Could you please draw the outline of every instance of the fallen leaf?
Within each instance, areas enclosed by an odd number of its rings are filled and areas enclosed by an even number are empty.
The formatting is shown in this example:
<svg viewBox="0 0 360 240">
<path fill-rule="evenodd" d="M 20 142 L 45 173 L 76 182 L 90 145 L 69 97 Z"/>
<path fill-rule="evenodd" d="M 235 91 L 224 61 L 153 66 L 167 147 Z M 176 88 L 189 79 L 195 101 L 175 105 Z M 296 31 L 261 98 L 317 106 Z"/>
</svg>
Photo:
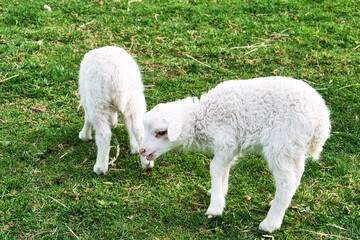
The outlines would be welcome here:
<svg viewBox="0 0 360 240">
<path fill-rule="evenodd" d="M 30 107 L 30 111 L 31 110 L 35 112 L 39 112 L 42 113 L 46 111 L 46 108 L 32 107 Z"/>
</svg>

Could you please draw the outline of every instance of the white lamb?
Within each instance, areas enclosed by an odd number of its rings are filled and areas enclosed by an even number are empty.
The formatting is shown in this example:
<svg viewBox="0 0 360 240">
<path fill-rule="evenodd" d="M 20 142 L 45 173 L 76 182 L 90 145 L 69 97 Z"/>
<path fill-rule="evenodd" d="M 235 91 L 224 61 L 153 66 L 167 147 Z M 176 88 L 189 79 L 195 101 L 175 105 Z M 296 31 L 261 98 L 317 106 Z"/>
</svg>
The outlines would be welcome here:
<svg viewBox="0 0 360 240">
<path fill-rule="evenodd" d="M 262 153 L 274 175 L 276 187 L 276 192 L 266 219 L 260 223 L 259 229 L 270 232 L 280 228 L 284 215 L 299 184 L 304 170 L 306 154 L 309 153 L 314 159 L 318 159 L 323 146 L 330 134 L 330 127 L 329 112 L 321 96 L 307 84 L 300 80 L 282 77 L 269 77 L 247 80 L 235 80 L 222 83 L 207 93 L 202 95 L 200 101 L 196 98 L 188 98 L 174 102 L 158 105 L 144 115 L 145 134 L 139 152 L 149 160 L 154 160 L 162 154 L 176 147 L 181 147 L 187 150 L 196 149 L 213 153 L 214 157 L 210 164 L 211 186 L 211 202 L 206 214 L 210 217 L 221 215 L 225 206 L 225 196 L 228 190 L 228 179 L 230 167 L 236 158 L 250 151 L 254 151 Z"/>
<path fill-rule="evenodd" d="M 108 168 L 111 133 L 111 128 L 117 127 L 118 121 L 118 112 L 120 112 L 123 121 L 128 131 L 132 153 L 138 152 L 139 146 L 142 140 L 144 133 L 144 128 L 142 122 L 143 115 L 145 114 L 146 106 L 140 72 L 139 68 L 133 58 L 124 50 L 118 47 L 110 46 L 92 50 L 85 55 L 80 65 L 79 82 L 79 91 L 81 99 L 81 104 L 84 108 L 85 112 L 85 122 L 83 128 L 79 134 L 79 138 L 83 140 L 91 140 L 92 126 L 95 131 L 95 136 L 96 144 L 98 149 L 96 163 L 94 166 L 94 172 L 99 175 L 107 172 Z M 144 169 L 153 167 L 153 162 L 147 160 L 141 155 L 141 164 Z"/>
</svg>

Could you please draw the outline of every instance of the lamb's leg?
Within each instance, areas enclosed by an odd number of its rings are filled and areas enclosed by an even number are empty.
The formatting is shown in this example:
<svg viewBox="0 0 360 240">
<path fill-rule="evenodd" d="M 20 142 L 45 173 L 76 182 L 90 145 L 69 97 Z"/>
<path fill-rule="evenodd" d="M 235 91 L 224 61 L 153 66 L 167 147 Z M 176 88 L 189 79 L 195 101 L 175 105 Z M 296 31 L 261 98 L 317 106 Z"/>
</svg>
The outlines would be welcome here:
<svg viewBox="0 0 360 240">
<path fill-rule="evenodd" d="M 94 166 L 94 172 L 99 175 L 106 173 L 108 169 L 109 154 L 110 150 L 111 133 L 111 129 L 109 124 L 108 121 L 102 120 L 94 124 L 95 132 L 95 138 L 98 151 L 97 152 L 97 156 L 96 163 Z"/>
<path fill-rule="evenodd" d="M 229 165 L 227 159 L 219 154 L 215 154 L 215 156 L 210 164 L 211 186 L 212 184 L 211 193 L 211 201 L 206 214 L 210 218 L 216 216 L 221 215 L 225 206 L 225 197 L 224 192 L 228 191 L 226 190 L 227 186 L 224 186 L 224 180 L 226 177 L 226 185 L 227 183 Z"/>
<path fill-rule="evenodd" d="M 230 168 L 231 167 L 229 163 L 229 166 L 226 167 L 224 176 L 223 177 L 223 192 L 224 196 L 226 196 L 228 191 L 228 183 Z"/>
<path fill-rule="evenodd" d="M 87 141 L 92 139 L 91 132 L 91 122 L 89 117 L 85 109 L 85 116 L 84 125 L 82 129 L 79 134 L 79 138 L 82 140 Z"/>
<path fill-rule="evenodd" d="M 112 114 L 111 112 L 109 119 L 110 117 L 110 124 L 111 128 L 113 128 L 117 127 L 118 123 L 118 114 L 117 112 L 113 112 Z"/>
<path fill-rule="evenodd" d="M 147 170 L 145 169 L 151 170 L 154 166 L 154 161 L 148 161 L 145 156 L 140 156 L 141 165 L 142 169 Z"/>
<path fill-rule="evenodd" d="M 135 137 L 138 143 L 138 146 L 140 146 L 144 135 L 144 127 L 141 119 L 138 118 L 133 115 L 132 116 L 132 128 L 133 134 Z M 142 167 L 142 169 L 152 169 L 154 166 L 154 161 L 148 161 L 145 156 L 140 156 L 141 163 Z"/>
<path fill-rule="evenodd" d="M 275 230 L 280 228 L 286 210 L 290 204 L 292 198 L 295 193 L 297 186 L 298 179 L 297 172 L 294 167 L 293 169 L 284 170 L 279 168 L 273 169 L 273 173 L 276 185 L 276 190 L 275 197 L 271 204 L 271 207 L 267 215 L 266 219 L 261 222 L 259 227 L 261 230 L 271 232 Z"/>
<path fill-rule="evenodd" d="M 131 147 L 131 152 L 133 153 L 137 153 L 140 145 L 143 138 L 144 132 L 144 127 L 142 121 L 142 119 L 138 118 L 135 113 L 130 116 L 130 117 L 123 115 L 123 120 L 127 128 L 127 130 L 129 134 L 130 143 Z M 140 156 L 140 158 L 142 169 L 152 169 L 154 165 L 154 161 L 148 161 L 145 156 Z"/>
<path fill-rule="evenodd" d="M 225 173 L 222 180 L 223 182 L 223 195 L 226 196 L 228 191 L 228 182 L 229 174 L 231 166 L 231 165 L 227 166 L 225 169 Z M 212 190 L 211 188 L 208 192 L 209 196 L 210 195 L 212 194 Z"/>
<path fill-rule="evenodd" d="M 296 174 L 296 190 L 300 184 L 302 176 L 304 172 L 305 164 L 306 155 L 304 153 L 304 155 L 300 157 L 295 160 Z M 274 199 L 269 203 L 270 207 L 273 203 L 274 201 Z"/>
<path fill-rule="evenodd" d="M 304 172 L 305 164 L 306 155 L 304 153 L 304 155 L 295 160 L 296 168 L 296 188 L 300 185 L 301 179 Z"/>
<path fill-rule="evenodd" d="M 135 138 L 139 146 L 140 146 L 144 136 L 144 126 L 142 120 L 141 114 L 137 113 L 132 113 L 134 114 L 131 114 L 132 127 L 132 131 Z"/>
<path fill-rule="evenodd" d="M 133 154 L 137 153 L 139 148 L 139 144 L 133 132 L 133 123 L 130 116 L 124 115 L 123 113 L 122 118 L 122 119 L 127 129 L 128 134 L 129 136 L 131 151 Z"/>
</svg>

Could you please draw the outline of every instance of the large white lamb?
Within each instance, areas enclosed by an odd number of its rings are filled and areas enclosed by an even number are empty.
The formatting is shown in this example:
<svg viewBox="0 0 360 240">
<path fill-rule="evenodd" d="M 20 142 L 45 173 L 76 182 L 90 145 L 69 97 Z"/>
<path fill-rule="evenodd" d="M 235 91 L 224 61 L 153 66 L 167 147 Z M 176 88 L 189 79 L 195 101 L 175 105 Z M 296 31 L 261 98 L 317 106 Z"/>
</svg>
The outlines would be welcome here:
<svg viewBox="0 0 360 240">
<path fill-rule="evenodd" d="M 248 80 L 236 80 L 224 82 L 208 92 L 202 95 L 200 101 L 196 98 L 188 98 L 174 102 L 158 105 L 144 115 L 145 134 L 139 152 L 149 160 L 154 160 L 162 154 L 176 147 L 181 147 L 187 150 L 196 149 L 213 153 L 214 157 L 210 164 L 211 186 L 211 201 L 206 214 L 210 217 L 221 215 L 225 206 L 225 196 L 228 190 L 228 179 L 230 167 L 236 158 L 251 150 L 262 153 L 274 175 L 276 187 L 276 192 L 266 219 L 260 223 L 259 229 L 270 232 L 280 228 L 284 215 L 299 184 L 304 170 L 306 154 L 309 153 L 314 159 L 318 159 L 323 146 L 330 134 L 330 128 L 329 111 L 320 95 L 311 87 L 302 81 L 283 77 L 268 77 Z"/>
<path fill-rule="evenodd" d="M 144 90 L 139 69 L 133 58 L 124 50 L 118 47 L 110 46 L 92 50 L 85 55 L 80 65 L 79 82 L 79 91 L 81 99 L 81 104 L 84 108 L 85 112 L 85 122 L 83 128 L 79 134 L 79 138 L 83 140 L 91 140 L 92 127 L 94 128 L 96 144 L 98 149 L 96 163 L 94 166 L 94 172 L 99 175 L 107 172 L 108 168 L 110 146 L 111 134 L 111 128 L 117 127 L 118 121 L 118 112 L 120 112 L 123 121 L 128 131 L 132 153 L 138 152 L 139 146 L 142 140 L 144 133 L 144 128 L 142 122 L 143 115 L 145 114 L 146 106 L 143 90 Z M 147 160 L 141 155 L 141 164 L 144 169 L 153 167 L 153 162 Z"/>
</svg>

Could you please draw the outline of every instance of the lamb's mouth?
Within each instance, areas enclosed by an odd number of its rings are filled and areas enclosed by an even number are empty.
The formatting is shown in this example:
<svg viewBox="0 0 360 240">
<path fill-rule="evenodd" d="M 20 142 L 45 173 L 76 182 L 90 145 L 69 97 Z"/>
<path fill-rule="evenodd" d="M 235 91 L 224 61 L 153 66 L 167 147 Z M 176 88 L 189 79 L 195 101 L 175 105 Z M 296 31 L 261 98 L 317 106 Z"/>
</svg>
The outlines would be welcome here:
<svg viewBox="0 0 360 240">
<path fill-rule="evenodd" d="M 150 153 L 150 154 L 146 156 L 146 159 L 150 161 L 154 160 L 156 157 L 154 152 L 152 153 Z"/>
</svg>

